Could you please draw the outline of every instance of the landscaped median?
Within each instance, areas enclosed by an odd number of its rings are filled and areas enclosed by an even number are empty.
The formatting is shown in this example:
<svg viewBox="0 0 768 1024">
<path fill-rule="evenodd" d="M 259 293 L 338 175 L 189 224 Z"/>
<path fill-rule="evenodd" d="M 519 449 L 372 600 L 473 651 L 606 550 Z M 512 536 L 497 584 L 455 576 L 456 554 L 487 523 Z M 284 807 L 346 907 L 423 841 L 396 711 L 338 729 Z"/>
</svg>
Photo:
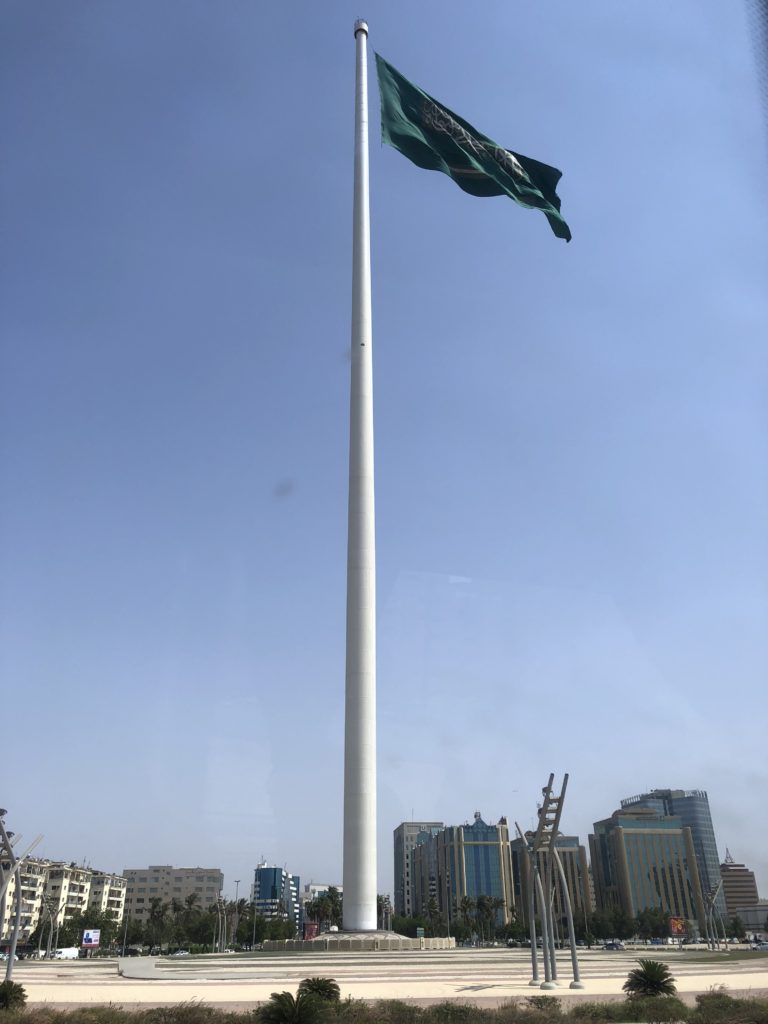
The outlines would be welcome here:
<svg viewBox="0 0 768 1024">
<path fill-rule="evenodd" d="M 332 978 L 305 978 L 295 995 L 287 991 L 273 993 L 269 1000 L 254 1008 L 239 1012 L 219 1009 L 198 1001 L 141 1009 L 124 1009 L 117 1004 L 95 1005 L 66 1010 L 40 1005 L 26 1007 L 23 986 L 13 983 L 0 984 L 0 1024 L 572 1024 L 597 1024 L 601 1022 L 661 1024 L 768 1024 L 768 999 L 732 998 L 723 989 L 696 996 L 696 1006 L 688 1007 L 673 994 L 644 995 L 642 983 L 634 985 L 630 974 L 627 999 L 619 1001 L 592 1002 L 583 1001 L 564 1008 L 557 996 L 535 995 L 511 1000 L 495 1008 L 483 1008 L 467 1003 L 448 1001 L 426 1006 L 395 1000 L 370 1001 L 340 998 L 339 987 Z"/>
</svg>

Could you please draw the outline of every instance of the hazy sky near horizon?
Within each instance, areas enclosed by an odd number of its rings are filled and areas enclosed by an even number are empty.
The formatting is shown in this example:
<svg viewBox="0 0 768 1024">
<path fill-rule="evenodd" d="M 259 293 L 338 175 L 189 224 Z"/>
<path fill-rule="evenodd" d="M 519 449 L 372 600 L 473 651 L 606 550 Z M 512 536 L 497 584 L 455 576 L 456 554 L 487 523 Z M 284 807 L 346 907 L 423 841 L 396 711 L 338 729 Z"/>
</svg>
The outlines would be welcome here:
<svg viewBox="0 0 768 1024">
<path fill-rule="evenodd" d="M 392 828 L 412 815 L 459 824 L 474 814 L 529 823 L 549 771 L 571 773 L 563 827 L 582 836 L 632 794 L 657 785 L 708 790 L 719 848 L 750 864 L 768 897 L 766 678 L 768 663 L 768 356 L 768 152 L 745 6 L 720 0 L 468 5 L 396 0 L 330 4 L 195 0 L 6 0 L 0 13 L 1 234 L 0 365 L 0 758 L 9 827 L 46 837 L 38 852 L 111 870 L 154 863 L 221 866 L 229 896 L 262 857 L 311 879 L 340 882 L 354 58 L 353 20 L 367 16 L 374 48 L 412 80 L 502 144 L 563 169 L 560 192 L 573 243 L 556 240 L 543 216 L 502 199 L 476 199 L 379 144 L 376 83 L 370 89 L 379 638 L 379 886 L 392 891 Z"/>
</svg>

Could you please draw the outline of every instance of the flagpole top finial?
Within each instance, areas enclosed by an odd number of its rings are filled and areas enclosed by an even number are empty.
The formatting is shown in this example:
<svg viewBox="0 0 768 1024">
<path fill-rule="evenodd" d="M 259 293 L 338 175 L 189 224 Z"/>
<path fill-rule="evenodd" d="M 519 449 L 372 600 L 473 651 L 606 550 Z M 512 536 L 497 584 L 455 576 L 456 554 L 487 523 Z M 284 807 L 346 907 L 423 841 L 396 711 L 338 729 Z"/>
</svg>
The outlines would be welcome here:
<svg viewBox="0 0 768 1024">
<path fill-rule="evenodd" d="M 354 34 L 356 38 L 359 31 L 364 31 L 367 37 L 368 33 L 368 26 L 367 22 L 363 19 L 357 19 L 355 23 L 354 30 Z"/>
</svg>

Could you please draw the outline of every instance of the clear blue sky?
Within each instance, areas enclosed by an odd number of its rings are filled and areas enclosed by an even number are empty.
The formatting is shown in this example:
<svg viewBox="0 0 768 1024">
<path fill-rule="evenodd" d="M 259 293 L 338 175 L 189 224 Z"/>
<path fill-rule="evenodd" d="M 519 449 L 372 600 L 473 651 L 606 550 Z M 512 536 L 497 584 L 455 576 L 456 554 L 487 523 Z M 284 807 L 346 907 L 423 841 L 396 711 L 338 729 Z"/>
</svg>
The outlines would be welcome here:
<svg viewBox="0 0 768 1024">
<path fill-rule="evenodd" d="M 354 48 L 353 19 L 368 17 L 373 46 L 405 74 L 502 144 L 564 169 L 560 192 L 574 242 L 557 241 L 543 217 L 502 199 L 476 199 L 379 144 L 374 83 L 371 152 L 379 594 L 380 890 L 392 889 L 391 829 L 412 814 L 459 823 L 478 811 L 528 823 L 549 770 L 572 773 L 563 826 L 583 836 L 624 798 L 653 785 L 708 789 L 720 848 L 753 866 L 768 896 L 766 681 L 768 662 L 767 432 L 768 222 L 766 138 L 745 8 L 728 0 L 449 4 L 435 2 L 305 3 L 6 0 L 1 14 L 0 117 L 2 132 L 0 559 L 3 804 L 16 831 L 47 836 L 40 852 L 109 869 L 152 863 L 221 865 L 230 894 L 262 856 L 314 880 L 341 880 L 342 732 Z"/>
</svg>

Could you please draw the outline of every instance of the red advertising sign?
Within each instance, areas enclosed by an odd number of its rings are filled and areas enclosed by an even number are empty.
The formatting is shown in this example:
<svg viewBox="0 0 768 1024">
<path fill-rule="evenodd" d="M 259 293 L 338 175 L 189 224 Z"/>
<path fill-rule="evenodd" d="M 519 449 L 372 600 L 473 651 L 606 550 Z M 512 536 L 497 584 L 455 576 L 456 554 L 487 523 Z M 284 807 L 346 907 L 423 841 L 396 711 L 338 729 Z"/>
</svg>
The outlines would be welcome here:
<svg viewBox="0 0 768 1024">
<path fill-rule="evenodd" d="M 670 919 L 669 925 L 670 927 L 670 934 L 673 936 L 684 936 L 687 931 L 685 919 L 674 917 Z"/>
</svg>

